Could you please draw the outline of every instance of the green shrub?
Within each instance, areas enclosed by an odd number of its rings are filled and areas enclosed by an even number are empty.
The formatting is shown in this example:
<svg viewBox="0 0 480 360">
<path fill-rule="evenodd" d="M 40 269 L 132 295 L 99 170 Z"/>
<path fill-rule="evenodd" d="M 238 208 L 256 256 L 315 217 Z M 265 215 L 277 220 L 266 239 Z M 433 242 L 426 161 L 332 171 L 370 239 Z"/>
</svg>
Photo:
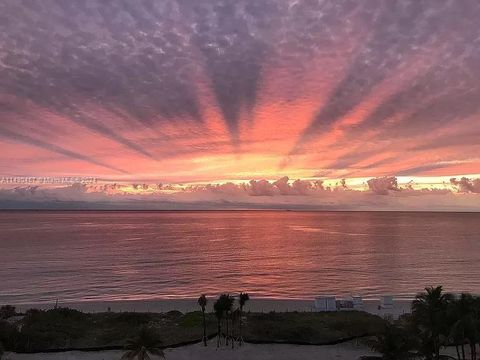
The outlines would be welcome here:
<svg viewBox="0 0 480 360">
<path fill-rule="evenodd" d="M 90 316 L 79 311 L 66 308 L 59 308 L 45 311 L 37 310 L 28 311 L 24 319 L 21 334 L 24 341 L 23 345 L 25 351 L 70 347 L 73 341 L 82 337 L 88 329 L 92 327 Z"/>
<path fill-rule="evenodd" d="M 16 310 L 14 306 L 8 305 L 3 305 L 5 306 L 0 307 L 0 319 L 7 319 L 12 317 L 16 315 Z"/>
<path fill-rule="evenodd" d="M 15 326 L 6 321 L 0 321 L 0 343 L 4 350 L 13 351 L 17 348 L 18 344 L 20 341 L 20 334 Z"/>
</svg>

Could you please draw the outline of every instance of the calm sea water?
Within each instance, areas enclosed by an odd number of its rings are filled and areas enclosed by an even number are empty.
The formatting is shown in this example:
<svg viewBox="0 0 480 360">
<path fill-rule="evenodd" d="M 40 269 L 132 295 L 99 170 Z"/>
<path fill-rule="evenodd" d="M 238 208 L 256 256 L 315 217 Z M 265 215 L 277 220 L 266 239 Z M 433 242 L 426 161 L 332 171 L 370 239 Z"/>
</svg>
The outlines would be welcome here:
<svg viewBox="0 0 480 360">
<path fill-rule="evenodd" d="M 216 212 L 0 212 L 0 304 L 41 303 L 59 299 L 64 302 L 110 300 L 197 297 L 199 293 L 215 294 L 226 292 L 246 291 L 258 297 L 285 298 L 308 298 L 324 293 L 341 295 L 356 293 L 373 298 L 390 293 L 407 299 L 427 285 L 443 284 L 448 291 L 468 291 L 480 294 L 480 213 L 412 213 L 220 211 Z"/>
</svg>

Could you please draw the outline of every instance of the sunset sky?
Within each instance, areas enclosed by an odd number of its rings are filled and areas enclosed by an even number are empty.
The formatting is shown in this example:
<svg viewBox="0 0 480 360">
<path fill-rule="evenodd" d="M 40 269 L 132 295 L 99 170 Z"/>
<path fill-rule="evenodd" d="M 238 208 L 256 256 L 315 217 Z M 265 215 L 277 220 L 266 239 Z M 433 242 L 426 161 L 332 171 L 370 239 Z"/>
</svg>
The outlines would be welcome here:
<svg viewBox="0 0 480 360">
<path fill-rule="evenodd" d="M 81 202 L 97 207 L 174 208 L 275 207 L 345 209 L 399 209 L 480 210 L 480 4 L 477 0 L 449 1 L 241 0 L 43 1 L 4 0 L 0 2 L 0 176 L 0 208 L 47 206 L 59 202 L 68 207 Z M 93 177 L 95 182 L 44 184 L 23 182 L 15 177 Z"/>
</svg>

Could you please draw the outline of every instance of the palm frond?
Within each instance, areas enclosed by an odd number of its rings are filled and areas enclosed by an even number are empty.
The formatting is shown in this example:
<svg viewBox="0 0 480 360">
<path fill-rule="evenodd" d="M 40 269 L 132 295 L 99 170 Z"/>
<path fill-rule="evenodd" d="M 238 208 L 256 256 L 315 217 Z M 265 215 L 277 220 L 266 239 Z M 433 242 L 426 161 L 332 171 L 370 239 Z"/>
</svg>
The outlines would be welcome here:
<svg viewBox="0 0 480 360">
<path fill-rule="evenodd" d="M 161 342 L 157 333 L 155 329 L 147 327 L 143 327 L 134 338 L 128 340 L 127 343 L 126 348 L 128 351 L 122 356 L 121 360 L 151 360 L 149 353 L 165 358 L 164 354 L 160 347 L 161 347 Z"/>
<path fill-rule="evenodd" d="M 163 350 L 161 349 L 150 349 L 149 351 L 151 354 L 161 358 L 165 359 L 165 354 Z"/>
<path fill-rule="evenodd" d="M 121 360 L 132 360 L 136 358 L 140 350 L 141 349 L 134 349 L 136 350 L 131 350 L 126 352 L 121 358 Z"/>
</svg>

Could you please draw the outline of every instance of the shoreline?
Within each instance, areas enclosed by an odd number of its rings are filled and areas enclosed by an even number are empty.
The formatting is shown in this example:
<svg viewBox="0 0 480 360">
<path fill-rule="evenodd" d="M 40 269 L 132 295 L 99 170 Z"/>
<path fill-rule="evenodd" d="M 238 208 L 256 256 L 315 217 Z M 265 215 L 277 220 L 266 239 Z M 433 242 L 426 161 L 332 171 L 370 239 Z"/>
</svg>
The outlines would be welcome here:
<svg viewBox="0 0 480 360">
<path fill-rule="evenodd" d="M 88 313 L 109 312 L 142 312 L 163 313 L 171 311 L 179 311 L 183 313 L 198 311 L 200 310 L 196 299 L 190 298 L 184 298 L 180 299 L 157 299 L 135 300 L 99 301 L 58 302 L 58 307 L 66 307 Z M 314 307 L 314 299 L 281 299 L 259 298 L 252 298 L 245 307 L 245 312 L 313 312 L 317 311 Z M 411 311 L 411 300 L 400 299 L 394 301 L 393 308 L 387 309 L 379 309 L 380 300 L 365 299 L 363 308 L 355 309 L 381 316 L 390 316 L 397 317 Z M 18 312 L 24 312 L 33 308 L 44 310 L 55 308 L 55 302 L 47 303 L 11 304 L 16 307 Z M 206 311 L 211 312 L 213 306 L 214 298 L 209 298 Z M 340 311 L 351 311 L 345 309 Z"/>
</svg>

